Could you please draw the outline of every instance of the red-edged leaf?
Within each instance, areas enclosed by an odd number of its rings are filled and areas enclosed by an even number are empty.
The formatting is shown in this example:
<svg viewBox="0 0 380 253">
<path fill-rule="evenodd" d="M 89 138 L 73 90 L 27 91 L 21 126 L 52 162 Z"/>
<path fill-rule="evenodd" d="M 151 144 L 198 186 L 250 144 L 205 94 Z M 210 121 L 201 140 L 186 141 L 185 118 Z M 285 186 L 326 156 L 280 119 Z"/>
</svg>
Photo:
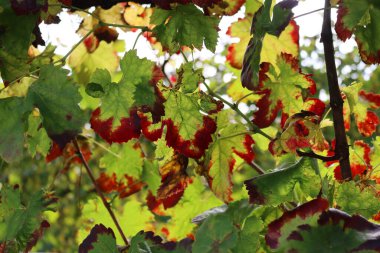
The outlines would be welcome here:
<svg viewBox="0 0 380 253">
<path fill-rule="evenodd" d="M 105 140 L 109 143 L 114 143 L 112 142 L 120 143 L 127 142 L 134 138 L 139 138 L 141 130 L 140 119 L 137 114 L 137 111 L 133 109 L 130 112 L 130 117 L 122 118 L 120 121 L 120 125 L 113 130 L 113 117 L 110 118 L 104 121 L 100 119 L 101 108 L 97 108 L 92 114 L 92 116 L 90 120 L 91 126 L 94 130 L 97 133 Z"/>
<path fill-rule="evenodd" d="M 370 94 L 360 96 L 360 92 L 361 88 L 363 84 L 361 83 L 353 83 L 352 85 L 342 88 L 342 92 L 343 91 L 347 99 L 349 106 L 350 113 L 354 115 L 357 127 L 359 131 L 363 136 L 368 137 L 372 135 L 376 131 L 376 127 L 378 126 L 380 122 L 378 116 L 373 112 L 368 110 L 369 107 L 373 107 L 376 108 L 376 102 L 374 103 L 366 99 L 371 97 L 373 101 L 376 101 L 377 94 L 373 94 L 369 95 Z M 349 109 L 346 106 L 345 112 Z M 363 91 L 361 94 L 365 94 Z"/>
<path fill-rule="evenodd" d="M 237 13 L 244 4 L 247 1 L 245 0 L 224 0 L 222 1 L 218 1 L 220 2 L 211 6 L 212 7 L 205 8 L 205 13 L 208 14 L 212 14 L 220 16 L 231 16 Z"/>
<path fill-rule="evenodd" d="M 212 141 L 211 135 L 216 131 L 216 123 L 212 118 L 201 113 L 202 108 L 198 102 L 200 98 L 199 93 L 191 94 L 186 94 L 172 90 L 171 89 L 168 93 L 166 102 L 164 104 L 167 109 L 164 118 L 163 123 L 166 127 L 166 138 L 167 144 L 178 152 L 184 154 L 185 156 L 198 159 L 203 156 L 204 153 L 208 146 Z"/>
<path fill-rule="evenodd" d="M 339 2 L 338 15 L 335 29 L 339 38 L 344 41 L 348 39 L 353 35 L 355 35 L 355 39 L 359 48 L 359 52 L 363 61 L 368 64 L 380 63 L 380 47 L 377 41 L 379 39 L 377 31 L 380 24 L 380 6 L 379 4 L 369 0 L 360 1 L 348 0 L 340 0 Z"/>
<path fill-rule="evenodd" d="M 157 192 L 157 200 L 162 202 L 165 209 L 175 206 L 183 195 L 184 191 L 188 184 L 192 182 L 191 178 L 188 176 L 186 171 L 188 163 L 188 159 L 186 156 L 179 154 L 175 154 L 172 159 L 172 160 L 160 168 L 161 180 L 161 185 Z"/>
<path fill-rule="evenodd" d="M 312 248 L 316 252 L 322 252 L 328 248 L 332 252 L 359 252 L 363 251 L 376 252 L 380 251 L 380 235 L 379 237 L 380 226 L 370 222 L 364 218 L 358 215 L 351 216 L 346 213 L 336 209 L 328 209 L 329 205 L 328 201 L 323 199 L 315 199 L 283 214 L 283 216 L 269 224 L 266 237 L 266 241 L 270 248 L 277 251 L 298 253 L 307 252 Z"/>
<path fill-rule="evenodd" d="M 253 122 L 261 128 L 269 126 L 272 123 L 280 109 L 282 109 L 282 114 L 291 115 L 301 112 L 304 108 L 304 104 L 303 91 L 312 95 L 316 92 L 316 84 L 310 77 L 308 74 L 303 74 L 299 68 L 297 59 L 288 54 L 283 54 L 278 58 L 276 66 L 265 64 L 260 64 L 260 86 L 257 92 L 259 94 L 265 94 L 256 104 L 259 110 L 255 112 Z"/>
<path fill-rule="evenodd" d="M 250 135 L 244 134 L 246 130 L 245 126 L 238 124 L 231 124 L 227 126 L 218 126 L 222 128 L 218 130 L 218 138 L 216 138 L 208 150 L 205 166 L 208 170 L 208 174 L 207 176 L 210 187 L 217 197 L 221 199 L 225 202 L 229 202 L 232 201 L 232 174 L 236 164 L 234 153 L 244 159 L 247 163 L 251 163 L 254 158 L 254 154 L 252 148 L 254 142 Z M 237 133 L 244 133 L 240 135 L 237 135 Z"/>
<path fill-rule="evenodd" d="M 295 223 L 299 224 L 306 223 L 309 218 L 324 211 L 328 209 L 329 205 L 328 201 L 324 199 L 318 198 L 304 204 L 290 211 L 286 212 L 278 219 L 270 223 L 268 227 L 268 231 L 265 238 L 267 245 L 274 249 L 278 248 L 281 242 L 281 238 L 288 239 L 291 235 L 291 231 L 283 231 L 284 227 L 290 223 Z"/>
<path fill-rule="evenodd" d="M 39 228 L 34 231 L 29 239 L 25 248 L 24 252 L 28 252 L 37 244 L 38 240 L 42 237 L 45 230 L 50 227 L 50 224 L 45 220 L 44 219 L 41 223 Z M 1 248 L 0 251 L 1 253 Z"/>
<path fill-rule="evenodd" d="M 376 109 L 380 108 L 380 94 L 376 94 L 371 92 L 367 92 L 363 90 L 362 90 L 358 92 L 361 99 L 365 100 L 370 104 L 370 108 L 372 109 Z"/>
<path fill-rule="evenodd" d="M 350 147 L 350 161 L 352 177 L 355 178 L 353 177 L 364 175 L 366 171 L 371 170 L 372 166 L 371 167 L 370 154 L 371 149 L 369 145 L 362 141 L 359 140 L 354 142 L 354 145 Z M 341 170 L 339 164 L 334 170 L 335 179 L 342 180 Z"/>
<path fill-rule="evenodd" d="M 114 253 L 118 252 L 114 233 L 111 228 L 107 228 L 102 224 L 97 224 L 92 228 L 90 233 L 79 246 L 79 248 L 78 252 L 81 253 L 87 253 L 103 251 L 105 252 Z"/>
</svg>

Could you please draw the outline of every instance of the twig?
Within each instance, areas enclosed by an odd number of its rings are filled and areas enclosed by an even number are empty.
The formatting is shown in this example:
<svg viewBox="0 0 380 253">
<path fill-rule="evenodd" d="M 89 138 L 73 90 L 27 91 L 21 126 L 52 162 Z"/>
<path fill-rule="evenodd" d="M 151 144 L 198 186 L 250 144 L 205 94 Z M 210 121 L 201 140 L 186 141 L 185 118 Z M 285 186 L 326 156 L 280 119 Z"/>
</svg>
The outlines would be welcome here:
<svg viewBox="0 0 380 253">
<path fill-rule="evenodd" d="M 233 104 L 229 102 L 219 95 L 212 91 L 212 90 L 204 81 L 203 84 L 206 88 L 211 96 L 212 96 L 218 99 L 228 106 L 242 117 L 249 125 L 251 129 L 254 133 L 257 133 L 265 137 L 270 140 L 274 140 L 269 135 L 264 132 L 250 120 L 249 119 L 246 115 L 239 110 L 236 104 Z"/>
<path fill-rule="evenodd" d="M 292 18 L 293 20 L 297 18 L 305 16 L 311 14 L 321 11 L 326 9 L 326 7 L 322 8 L 321 8 L 311 11 L 295 16 Z M 334 8 L 336 8 L 336 6 L 330 6 L 329 9 Z"/>
<path fill-rule="evenodd" d="M 77 153 L 83 164 L 86 169 L 87 173 L 89 176 L 95 188 L 98 195 L 101 199 L 103 203 L 111 217 L 121 236 L 123 240 L 127 247 L 129 243 L 121 228 L 119 223 L 115 215 L 106 199 L 101 190 L 97 184 L 94 176 L 92 171 L 84 157 L 82 152 L 76 139 L 75 138 L 73 142 L 77 150 Z"/>
<path fill-rule="evenodd" d="M 321 36 L 321 40 L 324 46 L 324 51 L 326 66 L 326 72 L 328 81 L 330 97 L 330 103 L 333 115 L 334 129 L 336 142 L 335 153 L 339 160 L 341 169 L 342 179 L 351 179 L 352 177 L 349 158 L 349 147 L 347 141 L 344 125 L 343 112 L 343 101 L 339 87 L 336 68 L 335 61 L 333 40 L 331 26 L 331 15 L 330 0 L 325 0 L 325 6 L 322 30 Z"/>
<path fill-rule="evenodd" d="M 93 29 L 92 29 L 86 34 L 71 48 L 63 57 L 59 59 L 54 62 L 53 61 L 53 66 L 54 65 L 61 62 L 64 65 L 66 60 L 76 48 L 88 37 L 90 36 L 97 27 L 96 25 Z"/>
<path fill-rule="evenodd" d="M 138 35 L 136 38 L 132 48 L 132 50 L 134 50 L 140 37 L 145 31 L 143 29 Z"/>
<path fill-rule="evenodd" d="M 330 161 L 338 160 L 339 158 L 336 154 L 333 156 L 328 157 L 319 155 L 313 152 L 305 152 L 298 150 L 296 150 L 297 154 L 300 156 L 309 157 L 319 159 L 325 162 Z"/>
<path fill-rule="evenodd" d="M 255 94 L 255 92 L 251 92 L 247 94 L 238 99 L 235 104 L 238 105 L 243 101 L 241 100 L 243 100 L 248 97 L 254 94 Z"/>
<path fill-rule="evenodd" d="M 257 164 L 253 161 L 247 164 L 254 169 L 258 174 L 263 175 L 261 174 L 266 174 L 266 172 Z"/>
</svg>

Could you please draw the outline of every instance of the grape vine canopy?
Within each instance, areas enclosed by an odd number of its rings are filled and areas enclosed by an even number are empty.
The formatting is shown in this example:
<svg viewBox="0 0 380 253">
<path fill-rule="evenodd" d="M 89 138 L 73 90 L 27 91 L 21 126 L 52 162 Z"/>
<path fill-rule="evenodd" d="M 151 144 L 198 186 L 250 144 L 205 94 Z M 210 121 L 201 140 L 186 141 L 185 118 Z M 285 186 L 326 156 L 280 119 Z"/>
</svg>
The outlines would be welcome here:
<svg viewBox="0 0 380 253">
<path fill-rule="evenodd" d="M 379 134 L 380 82 L 380 42 L 380 0 L 325 0 L 323 8 L 295 16 L 292 9 L 299 4 L 297 0 L 139 0 L 126 2 L 117 0 L 0 0 L 0 213 L 0 252 L 42 252 L 119 253 L 167 253 L 344 252 L 380 252 L 380 140 Z M 57 49 L 40 29 L 44 26 L 55 26 L 64 14 L 81 21 L 76 30 L 78 41 L 63 55 L 57 54 Z M 299 27 L 311 25 L 300 21 L 301 16 L 319 13 L 323 16 L 318 37 L 300 38 Z M 221 40 L 220 24 L 227 16 L 240 16 L 228 26 L 228 41 Z M 353 52 L 342 53 L 338 47 L 349 41 L 356 43 Z M 151 53 L 149 59 L 141 56 L 141 44 Z M 204 51 L 213 56 L 206 59 L 202 56 Z"/>
</svg>

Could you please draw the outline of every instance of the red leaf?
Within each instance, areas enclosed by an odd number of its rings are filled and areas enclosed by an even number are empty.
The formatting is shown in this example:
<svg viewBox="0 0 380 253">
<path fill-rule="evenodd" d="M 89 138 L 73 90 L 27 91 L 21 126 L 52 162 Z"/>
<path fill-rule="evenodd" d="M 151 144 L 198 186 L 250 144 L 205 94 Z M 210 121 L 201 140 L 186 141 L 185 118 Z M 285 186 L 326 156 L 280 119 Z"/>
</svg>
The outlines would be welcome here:
<svg viewBox="0 0 380 253">
<path fill-rule="evenodd" d="M 145 184 L 143 182 L 134 180 L 133 178 L 127 175 L 124 175 L 124 179 L 122 179 L 118 181 L 117 180 L 116 174 L 114 172 L 111 177 L 103 172 L 102 172 L 97 180 L 96 179 L 97 184 L 102 191 L 106 193 L 110 193 L 114 191 L 118 192 L 120 198 L 124 198 L 134 194 L 135 193 L 140 191 Z"/>
<path fill-rule="evenodd" d="M 377 125 L 378 127 L 379 121 L 379 120 L 377 116 L 374 112 L 370 111 L 367 111 L 366 113 L 366 117 L 361 121 L 357 120 L 357 126 L 359 131 L 363 136 L 368 137 L 372 136 L 372 135 L 376 130 Z"/>
<path fill-rule="evenodd" d="M 165 209 L 175 206 L 183 195 L 184 191 L 188 185 L 192 182 L 191 178 L 188 176 L 186 171 L 188 163 L 188 159 L 186 156 L 179 154 L 175 154 L 169 162 L 160 168 L 161 180 L 161 185 L 157 192 L 157 200 L 162 202 Z"/>
<path fill-rule="evenodd" d="M 376 109 L 380 108 L 380 94 L 376 94 L 371 92 L 367 92 L 363 90 L 362 90 L 360 91 L 359 92 L 359 96 L 363 99 L 367 100 L 370 104 L 370 108 L 375 109 Z"/>
</svg>

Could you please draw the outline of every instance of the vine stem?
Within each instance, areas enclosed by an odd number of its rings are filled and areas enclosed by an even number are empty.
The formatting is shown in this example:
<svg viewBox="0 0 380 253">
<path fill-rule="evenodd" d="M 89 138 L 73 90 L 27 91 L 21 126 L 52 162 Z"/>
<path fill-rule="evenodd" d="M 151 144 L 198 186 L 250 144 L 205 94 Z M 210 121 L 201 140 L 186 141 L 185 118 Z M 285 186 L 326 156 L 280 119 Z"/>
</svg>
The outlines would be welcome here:
<svg viewBox="0 0 380 253">
<path fill-rule="evenodd" d="M 74 139 L 73 142 L 77 150 L 77 153 L 83 164 L 93 184 L 98 195 L 101 199 L 108 212 L 111 217 L 121 236 L 126 246 L 129 246 L 129 243 L 121 228 L 121 227 L 115 215 L 101 190 L 97 184 L 94 176 L 92 171 L 84 157 L 83 153 L 82 152 L 76 139 Z"/>
<path fill-rule="evenodd" d="M 330 104 L 333 116 L 334 129 L 336 142 L 335 155 L 339 160 L 341 169 L 342 179 L 352 179 L 349 157 L 349 147 L 347 141 L 344 125 L 343 112 L 343 102 L 344 104 L 338 82 L 337 73 L 335 62 L 335 55 L 331 24 L 331 5 L 330 0 L 325 0 L 325 8 L 321 36 L 321 40 L 323 44 L 326 66 L 326 71 L 328 82 L 330 97 Z"/>
<path fill-rule="evenodd" d="M 326 10 L 326 7 L 322 8 L 321 8 L 311 11 L 295 16 L 292 18 L 293 20 L 297 18 L 312 14 L 323 10 Z M 334 8 L 336 8 L 336 6 L 330 6 L 329 9 Z"/>
<path fill-rule="evenodd" d="M 249 166 L 254 169 L 257 173 L 261 175 L 266 174 L 266 170 L 265 172 L 258 164 L 253 161 L 247 164 L 249 165 Z"/>
<path fill-rule="evenodd" d="M 257 133 L 265 137 L 270 140 L 274 140 L 269 135 L 262 131 L 259 127 L 252 123 L 252 121 L 242 112 L 238 109 L 237 105 L 229 102 L 219 95 L 214 92 L 204 81 L 203 84 L 206 88 L 211 96 L 212 96 L 218 99 L 228 106 L 237 113 L 247 122 L 254 133 Z"/>
</svg>

